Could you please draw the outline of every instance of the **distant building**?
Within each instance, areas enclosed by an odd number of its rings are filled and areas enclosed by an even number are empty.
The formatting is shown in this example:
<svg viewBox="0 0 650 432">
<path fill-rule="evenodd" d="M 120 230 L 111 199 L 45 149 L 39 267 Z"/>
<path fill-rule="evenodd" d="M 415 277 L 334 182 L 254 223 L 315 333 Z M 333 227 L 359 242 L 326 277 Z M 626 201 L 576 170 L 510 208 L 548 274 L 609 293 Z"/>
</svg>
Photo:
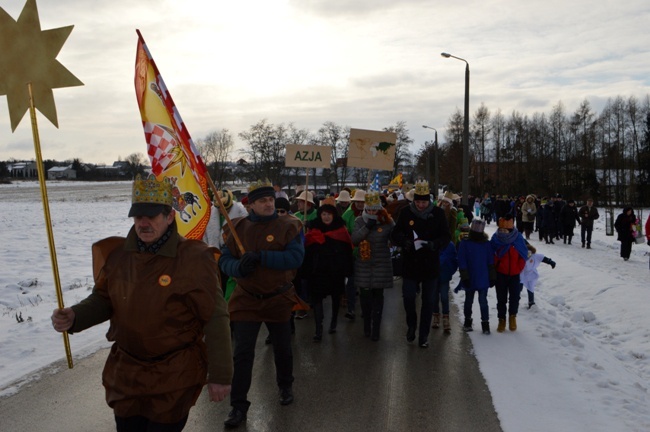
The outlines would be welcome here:
<svg viewBox="0 0 650 432">
<path fill-rule="evenodd" d="M 55 167 L 50 168 L 47 172 L 47 180 L 70 179 L 76 179 L 77 175 L 76 174 L 76 170 L 72 169 L 72 164 L 67 166 L 63 166 Z"/>
<path fill-rule="evenodd" d="M 38 171 L 37 166 L 35 161 L 28 162 L 22 161 L 20 162 L 13 162 L 8 164 L 7 167 L 11 177 L 18 178 L 38 178 Z"/>
</svg>

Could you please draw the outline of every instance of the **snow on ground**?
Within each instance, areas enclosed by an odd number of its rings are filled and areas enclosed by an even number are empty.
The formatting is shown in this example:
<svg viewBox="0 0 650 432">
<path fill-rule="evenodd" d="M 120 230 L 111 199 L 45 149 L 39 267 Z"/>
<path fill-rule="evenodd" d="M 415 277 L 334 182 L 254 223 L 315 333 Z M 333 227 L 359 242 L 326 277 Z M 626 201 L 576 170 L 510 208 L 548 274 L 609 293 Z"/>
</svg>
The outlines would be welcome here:
<svg viewBox="0 0 650 432">
<path fill-rule="evenodd" d="M 634 245 L 631 259 L 625 263 L 619 256 L 619 244 L 614 237 L 605 235 L 605 212 L 601 210 L 601 218 L 597 221 L 591 250 L 581 249 L 578 227 L 572 245 L 545 245 L 533 234 L 531 243 L 558 263 L 556 269 L 541 263 L 539 270 L 541 277 L 536 290 L 536 305 L 528 311 L 525 290 L 518 317 L 518 331 L 496 333 L 496 302 L 493 289 L 489 295 L 492 335 L 469 332 L 480 367 L 487 381 L 504 431 L 589 431 L 593 430 L 650 431 L 650 406 L 648 394 L 650 383 L 650 315 L 646 312 L 650 299 L 648 253 L 650 249 L 646 244 Z M 38 182 L 20 182 L 12 185 L 0 185 L 0 198 L 4 206 L 0 219 L 0 378 L 0 397 L 14 394 L 26 383 L 38 379 L 46 366 L 65 357 L 62 337 L 51 329 L 50 314 L 57 305 Z M 111 235 L 126 235 L 132 223 L 127 217 L 130 198 L 130 182 L 95 183 L 47 182 L 61 284 L 66 305 L 71 305 L 86 297 L 92 287 L 90 246 L 95 241 Z M 76 360 L 108 345 L 104 336 L 108 326 L 104 323 L 70 338 L 72 352 Z M 475 300 L 474 311 L 475 327 L 478 331 L 479 309 Z M 454 300 L 462 309 L 463 293 L 454 296 Z M 495 228 L 493 223 L 487 230 L 490 235 Z"/>
</svg>

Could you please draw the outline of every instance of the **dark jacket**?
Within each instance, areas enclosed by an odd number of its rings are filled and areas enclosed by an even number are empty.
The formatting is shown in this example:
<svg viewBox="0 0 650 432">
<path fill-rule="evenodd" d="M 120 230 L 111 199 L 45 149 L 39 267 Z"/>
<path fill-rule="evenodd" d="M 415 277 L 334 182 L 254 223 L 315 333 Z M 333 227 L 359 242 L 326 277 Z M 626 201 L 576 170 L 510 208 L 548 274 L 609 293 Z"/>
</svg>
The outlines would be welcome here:
<svg viewBox="0 0 650 432">
<path fill-rule="evenodd" d="M 541 213 L 540 226 L 546 230 L 547 230 L 547 233 L 555 235 L 555 231 L 557 228 L 556 218 L 553 206 L 548 204 L 542 206 Z"/>
<path fill-rule="evenodd" d="M 451 239 L 445 213 L 442 209 L 431 204 L 424 212 L 419 212 L 413 202 L 401 211 L 391 236 L 393 243 L 401 247 L 404 260 L 403 278 L 419 281 L 432 279 L 439 276 L 440 271 L 439 254 L 440 249 L 447 246 Z M 415 250 L 414 239 L 415 232 L 419 240 L 428 242 L 425 247 Z"/>
<path fill-rule="evenodd" d="M 585 205 L 580 208 L 578 215 L 580 219 L 580 224 L 588 229 L 592 229 L 594 221 L 599 218 L 599 214 L 597 208 L 594 206 L 589 207 Z"/>
<path fill-rule="evenodd" d="M 616 239 L 622 242 L 634 242 L 635 238 L 633 232 L 633 226 L 636 222 L 636 216 L 633 211 L 629 216 L 625 213 L 633 208 L 627 206 L 622 213 L 618 215 L 614 225 L 618 235 Z"/>
<path fill-rule="evenodd" d="M 325 225 L 319 217 L 310 223 L 310 228 L 305 236 L 305 256 L 302 267 L 302 274 L 308 281 L 308 288 L 312 293 L 324 296 L 335 294 L 340 295 L 344 288 L 344 278 L 351 275 L 353 260 L 351 239 L 344 222 L 340 216 L 336 216 L 330 225 Z"/>
<path fill-rule="evenodd" d="M 572 206 L 566 203 L 563 207 L 560 213 L 560 221 L 563 227 L 567 227 L 574 228 L 577 221 L 579 224 L 578 210 L 575 205 Z"/>
</svg>

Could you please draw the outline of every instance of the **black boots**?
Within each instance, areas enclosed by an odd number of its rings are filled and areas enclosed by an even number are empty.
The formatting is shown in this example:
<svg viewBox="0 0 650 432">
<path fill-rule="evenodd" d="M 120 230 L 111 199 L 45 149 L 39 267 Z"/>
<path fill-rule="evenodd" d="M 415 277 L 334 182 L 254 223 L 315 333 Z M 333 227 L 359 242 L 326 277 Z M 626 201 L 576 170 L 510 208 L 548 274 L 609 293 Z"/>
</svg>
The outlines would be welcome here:
<svg viewBox="0 0 650 432">
<path fill-rule="evenodd" d="M 490 334 L 490 330 L 489 321 L 482 321 L 481 326 L 482 324 L 482 333 L 488 335 Z"/>
<path fill-rule="evenodd" d="M 466 318 L 463 325 L 463 329 L 465 332 L 469 332 L 473 331 L 472 325 L 473 321 L 474 320 Z"/>
</svg>

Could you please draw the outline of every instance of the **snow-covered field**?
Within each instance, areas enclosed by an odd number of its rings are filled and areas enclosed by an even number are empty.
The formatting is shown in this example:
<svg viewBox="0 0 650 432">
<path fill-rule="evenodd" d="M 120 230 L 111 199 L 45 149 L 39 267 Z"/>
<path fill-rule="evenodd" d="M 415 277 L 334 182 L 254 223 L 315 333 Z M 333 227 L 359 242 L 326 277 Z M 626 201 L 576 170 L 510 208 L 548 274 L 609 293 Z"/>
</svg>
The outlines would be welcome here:
<svg viewBox="0 0 650 432">
<path fill-rule="evenodd" d="M 619 256 L 619 242 L 605 234 L 605 213 L 601 210 L 601 218 L 597 221 L 591 250 L 581 249 L 578 228 L 572 245 L 544 245 L 533 235 L 532 244 L 557 262 L 556 269 L 541 263 L 535 306 L 528 310 L 524 291 L 516 332 L 496 333 L 495 292 L 489 294 L 492 334 L 487 336 L 475 331 L 470 334 L 479 363 L 491 391 L 504 431 L 650 431 L 650 315 L 647 311 L 650 300 L 649 268 L 646 244 L 634 245 L 631 259 L 625 263 Z M 51 329 L 50 314 L 57 305 L 38 182 L 23 182 L 10 185 L 0 185 L 0 196 L 4 209 L 0 217 L 0 397 L 16 393 L 24 383 L 37 379 L 44 366 L 65 357 L 62 337 Z M 125 235 L 132 224 L 127 216 L 130 198 L 130 182 L 95 183 L 48 182 L 48 192 L 65 305 L 71 305 L 86 297 L 92 286 L 90 246 L 95 241 L 110 235 Z M 108 345 L 103 337 L 108 327 L 104 324 L 69 338 L 75 360 Z M 453 299 L 462 307 L 463 296 L 459 294 Z M 478 303 L 474 307 L 474 317 L 478 317 Z M 493 223 L 487 230 L 491 234 L 495 227 Z"/>
</svg>

